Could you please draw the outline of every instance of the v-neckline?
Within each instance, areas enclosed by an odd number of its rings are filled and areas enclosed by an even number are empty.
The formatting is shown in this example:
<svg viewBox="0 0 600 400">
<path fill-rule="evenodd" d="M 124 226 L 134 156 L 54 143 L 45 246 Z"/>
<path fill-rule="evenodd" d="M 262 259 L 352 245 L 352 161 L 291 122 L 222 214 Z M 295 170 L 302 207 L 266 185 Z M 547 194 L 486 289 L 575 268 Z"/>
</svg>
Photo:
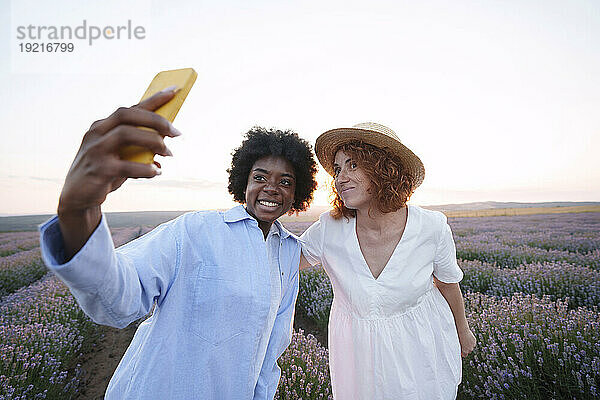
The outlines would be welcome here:
<svg viewBox="0 0 600 400">
<path fill-rule="evenodd" d="M 399 240 L 386 263 L 376 279 L 368 264 L 361 248 L 360 243 L 358 239 L 357 228 L 357 219 L 355 216 L 353 219 L 352 234 L 354 241 L 356 247 L 360 255 L 362 263 L 371 279 L 376 282 L 379 282 L 382 276 L 387 269 L 397 250 L 405 239 L 406 235 L 413 212 L 410 211 L 410 205 L 407 205 L 407 217 L 404 229 L 401 236 Z"/>
</svg>

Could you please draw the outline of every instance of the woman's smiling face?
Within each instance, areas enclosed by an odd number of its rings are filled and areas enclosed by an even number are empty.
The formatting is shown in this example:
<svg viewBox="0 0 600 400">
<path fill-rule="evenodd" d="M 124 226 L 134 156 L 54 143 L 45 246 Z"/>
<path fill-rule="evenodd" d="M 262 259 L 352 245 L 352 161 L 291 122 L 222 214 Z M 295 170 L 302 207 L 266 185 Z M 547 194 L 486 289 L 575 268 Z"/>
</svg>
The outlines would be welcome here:
<svg viewBox="0 0 600 400">
<path fill-rule="evenodd" d="M 369 191 L 370 187 L 370 181 L 367 175 L 353 159 L 342 150 L 338 150 L 335 156 L 334 163 L 334 178 L 336 190 L 347 208 L 352 209 L 367 209 L 369 208 L 372 197 Z"/>
<path fill-rule="evenodd" d="M 290 210 L 294 200 L 296 184 L 296 178 L 293 166 L 288 160 L 280 156 L 267 156 L 257 160 L 252 167 L 249 174 L 245 193 L 246 209 L 249 214 L 256 218 L 262 229 L 271 225 L 276 219 L 285 214 Z"/>
</svg>

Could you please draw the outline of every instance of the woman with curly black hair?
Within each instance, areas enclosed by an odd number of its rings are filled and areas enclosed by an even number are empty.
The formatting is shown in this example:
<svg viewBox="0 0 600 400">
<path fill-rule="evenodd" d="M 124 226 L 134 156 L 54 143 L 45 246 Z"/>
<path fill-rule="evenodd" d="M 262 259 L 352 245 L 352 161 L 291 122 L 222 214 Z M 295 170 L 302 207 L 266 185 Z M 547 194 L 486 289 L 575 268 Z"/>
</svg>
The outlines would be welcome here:
<svg viewBox="0 0 600 400">
<path fill-rule="evenodd" d="M 236 201 L 246 205 L 246 209 L 258 222 L 266 236 L 271 223 L 279 216 L 283 208 L 290 214 L 306 210 L 312 200 L 312 195 L 317 186 L 314 176 L 316 172 L 316 164 L 309 144 L 290 131 L 266 130 L 260 127 L 255 127 L 246 134 L 247 139 L 233 153 L 231 169 L 228 169 L 229 177 L 229 184 L 228 189 Z M 255 165 L 260 159 L 260 164 L 274 162 L 278 159 L 284 168 L 292 169 L 294 173 L 295 189 L 293 198 L 276 198 L 265 192 L 257 199 L 256 182 L 265 182 L 261 174 L 256 175 L 252 172 L 263 167 Z M 291 200 L 291 204 L 282 204 L 283 200 Z"/>
<path fill-rule="evenodd" d="M 153 311 L 151 316 L 141 324 L 108 385 L 105 399 L 147 398 L 174 399 L 273 399 L 280 377 L 277 360 L 291 341 L 293 311 L 298 291 L 298 267 L 300 259 L 300 243 L 276 219 L 282 215 L 307 209 L 315 187 L 316 164 L 309 144 L 290 131 L 268 130 L 257 127 L 248 132 L 241 146 L 234 151 L 229 176 L 229 191 L 241 205 L 224 212 L 190 212 L 159 226 L 151 232 L 115 250 L 105 218 L 100 208 L 108 193 L 117 189 L 127 178 L 154 177 L 160 173 L 160 164 L 146 165 L 119 159 L 119 148 L 124 145 L 143 146 L 160 155 L 171 155 L 163 140 L 164 136 L 178 136 L 179 132 L 166 120 L 151 112 L 172 98 L 174 91 L 164 91 L 131 108 L 122 108 L 105 119 L 94 123 L 84 139 L 68 174 L 60 197 L 57 215 L 40 227 L 42 255 L 47 266 L 68 286 L 82 308 L 95 322 L 121 328 Z M 154 135 L 135 127 L 151 127 L 161 135 Z"/>
</svg>

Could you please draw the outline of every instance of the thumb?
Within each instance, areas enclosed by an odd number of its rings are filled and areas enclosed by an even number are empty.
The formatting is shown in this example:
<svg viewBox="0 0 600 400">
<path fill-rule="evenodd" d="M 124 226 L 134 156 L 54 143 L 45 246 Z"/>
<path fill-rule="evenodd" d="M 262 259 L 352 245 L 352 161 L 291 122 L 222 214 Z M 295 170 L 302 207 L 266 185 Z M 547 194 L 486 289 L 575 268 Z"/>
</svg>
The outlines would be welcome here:
<svg viewBox="0 0 600 400">
<path fill-rule="evenodd" d="M 164 104 L 171 100 L 180 89 L 174 85 L 169 87 L 168 87 L 146 99 L 145 99 L 135 106 L 146 110 L 153 111 L 157 109 Z"/>
</svg>

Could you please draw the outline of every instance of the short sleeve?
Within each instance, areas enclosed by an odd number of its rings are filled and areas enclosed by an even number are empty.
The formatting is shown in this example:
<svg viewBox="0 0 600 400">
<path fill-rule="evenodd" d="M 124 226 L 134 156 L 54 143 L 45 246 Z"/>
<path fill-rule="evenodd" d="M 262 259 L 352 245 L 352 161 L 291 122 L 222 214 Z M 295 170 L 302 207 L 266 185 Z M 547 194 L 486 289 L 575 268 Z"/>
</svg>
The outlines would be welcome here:
<svg viewBox="0 0 600 400">
<path fill-rule="evenodd" d="M 323 225 L 322 218 L 311 225 L 299 238 L 302 246 L 302 253 L 307 260 L 312 265 L 314 265 L 322 263 L 323 242 Z"/>
<path fill-rule="evenodd" d="M 455 243 L 454 242 L 451 229 L 447 221 L 446 216 L 442 214 L 442 222 L 441 231 L 439 235 L 434 262 L 434 274 L 436 278 L 445 283 L 456 283 L 461 281 L 463 277 L 463 273 L 457 263 Z"/>
</svg>

